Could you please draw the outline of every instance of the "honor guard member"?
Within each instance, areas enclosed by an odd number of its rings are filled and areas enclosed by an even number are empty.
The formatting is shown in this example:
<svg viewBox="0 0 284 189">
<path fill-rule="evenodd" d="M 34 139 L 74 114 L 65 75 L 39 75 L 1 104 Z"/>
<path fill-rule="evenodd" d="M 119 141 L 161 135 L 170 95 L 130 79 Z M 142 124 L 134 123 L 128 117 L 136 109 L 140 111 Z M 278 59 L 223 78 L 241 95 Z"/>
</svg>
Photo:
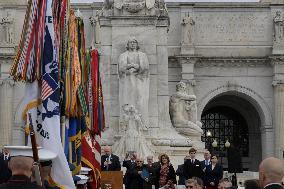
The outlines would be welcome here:
<svg viewBox="0 0 284 189">
<path fill-rule="evenodd" d="M 49 182 L 48 182 L 50 174 L 51 174 L 52 162 L 52 160 L 56 158 L 57 155 L 54 153 L 48 150 L 42 149 L 40 149 L 38 153 L 39 153 L 39 157 L 41 168 L 41 177 L 43 181 L 43 186 L 44 184 L 45 189 L 59 189 L 59 187 L 55 186 L 51 186 Z"/>
<path fill-rule="evenodd" d="M 9 168 L 8 167 L 8 163 L 9 155 L 8 153 L 4 148 L 1 153 L 0 151 L 0 184 L 6 183 L 9 179 L 11 176 L 11 172 Z"/>
<path fill-rule="evenodd" d="M 89 177 L 85 175 L 76 175 L 77 178 L 80 178 L 76 181 L 76 185 L 77 189 L 87 189 L 87 183 L 89 179 Z"/>
<path fill-rule="evenodd" d="M 34 161 L 33 158 L 32 148 L 27 146 L 5 146 L 4 148 L 8 151 L 10 155 L 10 159 L 8 163 L 8 165 L 12 173 L 12 177 L 5 183 L 0 185 L 0 189 L 42 189 L 42 187 L 31 182 L 31 178 L 33 166 Z"/>
</svg>

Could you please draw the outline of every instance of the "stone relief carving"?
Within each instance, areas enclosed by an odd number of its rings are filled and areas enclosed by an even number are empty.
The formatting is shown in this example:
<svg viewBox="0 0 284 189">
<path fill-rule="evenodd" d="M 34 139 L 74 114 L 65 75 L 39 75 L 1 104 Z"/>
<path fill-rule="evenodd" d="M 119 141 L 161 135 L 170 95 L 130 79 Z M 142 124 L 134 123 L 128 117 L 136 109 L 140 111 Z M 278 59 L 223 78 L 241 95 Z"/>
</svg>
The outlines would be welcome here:
<svg viewBox="0 0 284 189">
<path fill-rule="evenodd" d="M 152 149 L 152 147 L 148 144 L 146 140 L 143 132 L 147 130 L 147 128 L 140 112 L 136 109 L 134 105 L 129 104 L 125 104 L 122 106 L 123 112 L 122 118 L 120 124 L 123 134 L 122 132 L 123 136 L 120 139 L 120 140 L 115 143 L 113 148 L 116 154 L 120 155 L 121 156 L 125 155 L 126 152 L 132 151 L 136 151 L 142 157 L 144 157 L 150 154 L 153 154 Z"/>
<path fill-rule="evenodd" d="M 0 22 L 0 24 L 1 24 L 3 28 L 4 26 L 5 34 L 5 41 L 7 44 L 11 44 L 14 43 L 14 18 L 12 17 L 10 12 L 7 12 L 7 13 L 6 17 L 3 17 Z"/>
<path fill-rule="evenodd" d="M 154 8 L 155 0 L 115 0 L 114 3 L 114 7 L 118 9 L 122 9 L 123 8 L 127 11 L 133 13 L 139 12 L 141 10 L 145 7 L 148 9 Z"/>
<path fill-rule="evenodd" d="M 202 125 L 201 122 L 197 121 L 197 113 L 196 96 L 192 94 L 189 94 L 186 92 L 187 88 L 185 83 L 183 82 L 179 82 L 176 86 L 176 93 L 170 97 L 170 115 L 171 121 L 176 130 L 181 133 L 187 135 L 196 134 L 200 134 L 203 132 L 201 128 Z"/>
<path fill-rule="evenodd" d="M 148 112 L 149 90 L 149 64 L 148 60 L 147 55 L 139 50 L 138 42 L 133 36 L 128 40 L 126 49 L 128 50 L 119 56 L 118 63 L 119 88 L 119 103 L 121 108 L 126 104 L 131 104 L 140 112 L 143 119 L 148 126 Z M 121 119 L 124 111 L 120 108 L 120 117 Z"/>
<path fill-rule="evenodd" d="M 155 9 L 156 10 L 158 15 L 161 16 L 165 16 L 169 15 L 167 13 L 166 6 L 164 0 L 105 0 L 103 5 L 103 9 L 106 11 L 112 9 L 125 10 L 126 12 L 133 13 L 137 13 L 141 11 L 142 10 L 146 10 L 146 15 L 154 13 L 155 11 L 151 13 L 151 11 L 149 13 L 149 10 L 153 10 Z"/>
<path fill-rule="evenodd" d="M 194 30 L 199 32 L 195 32 L 194 38 L 196 42 L 195 45 L 218 45 L 236 45 L 238 44 L 243 45 L 245 44 L 250 45 L 256 43 L 267 44 L 271 39 L 268 34 L 271 30 L 270 26 L 264 23 L 268 23 L 272 19 L 270 13 L 266 13 L 254 11 L 247 11 L 233 12 L 227 11 L 223 12 L 220 8 L 215 10 L 206 12 L 202 11 L 198 11 L 194 12 L 194 22 L 195 20 Z"/>
<path fill-rule="evenodd" d="M 183 18 L 181 23 L 182 27 L 182 37 L 181 44 L 183 45 L 187 45 L 192 44 L 193 32 L 193 28 L 195 23 L 193 19 L 191 18 L 193 17 L 187 16 Z"/>
<path fill-rule="evenodd" d="M 276 11 L 276 14 L 273 19 L 274 23 L 274 39 L 276 42 L 280 42 L 283 41 L 284 33 L 284 20 L 281 14 L 281 11 Z"/>
</svg>

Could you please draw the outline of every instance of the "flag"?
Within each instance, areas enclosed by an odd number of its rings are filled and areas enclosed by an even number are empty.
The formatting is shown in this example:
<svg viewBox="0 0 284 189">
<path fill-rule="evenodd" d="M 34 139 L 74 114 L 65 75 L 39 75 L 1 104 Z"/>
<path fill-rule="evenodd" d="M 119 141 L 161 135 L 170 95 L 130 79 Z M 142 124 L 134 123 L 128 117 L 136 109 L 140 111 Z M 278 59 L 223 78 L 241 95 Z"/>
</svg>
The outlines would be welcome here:
<svg viewBox="0 0 284 189">
<path fill-rule="evenodd" d="M 75 118 L 71 118 L 67 120 L 69 125 L 67 129 L 66 127 L 65 135 L 68 137 L 65 137 L 65 149 L 64 149 L 66 157 L 67 158 L 69 163 L 73 164 L 75 167 L 75 168 L 72 172 L 72 174 L 73 176 L 77 174 L 79 174 L 81 167 L 81 155 L 82 157 L 81 148 L 81 119 Z"/>
<path fill-rule="evenodd" d="M 86 130 L 83 134 L 82 143 L 82 162 L 86 165 L 92 169 L 93 175 L 93 179 L 92 188 L 96 189 L 99 188 L 101 175 L 100 176 L 101 166 L 101 132 L 104 127 L 104 117 L 103 102 L 101 85 L 100 80 L 98 52 L 97 50 L 93 50 L 90 52 L 91 59 L 87 59 L 89 64 L 89 78 L 88 87 L 89 119 L 85 119 L 84 125 L 85 126 L 81 128 L 86 128 Z"/>
<path fill-rule="evenodd" d="M 52 0 L 47 0 L 46 21 L 42 60 L 42 89 L 41 93 L 42 101 L 42 105 L 40 108 L 41 112 L 41 116 L 39 115 L 37 116 L 42 118 L 42 128 L 37 130 L 38 138 L 41 138 L 41 146 L 46 149 L 52 151 L 57 154 L 56 158 L 53 162 L 51 173 L 51 177 L 53 181 L 63 188 L 70 189 L 75 188 L 73 181 L 65 155 L 61 141 L 60 124 L 60 117 L 59 100 L 60 94 L 59 83 L 58 76 L 59 78 L 58 61 L 58 48 L 55 42 L 54 27 L 53 23 L 52 8 Z"/>
</svg>

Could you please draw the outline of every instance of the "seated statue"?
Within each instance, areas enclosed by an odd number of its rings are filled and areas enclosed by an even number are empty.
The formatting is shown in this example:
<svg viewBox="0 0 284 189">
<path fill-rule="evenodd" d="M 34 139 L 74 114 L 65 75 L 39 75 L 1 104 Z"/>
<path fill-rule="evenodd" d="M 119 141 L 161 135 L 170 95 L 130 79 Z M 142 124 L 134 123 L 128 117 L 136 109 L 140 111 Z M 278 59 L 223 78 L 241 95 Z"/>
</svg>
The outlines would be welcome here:
<svg viewBox="0 0 284 189">
<path fill-rule="evenodd" d="M 183 82 L 179 82 L 176 86 L 176 93 L 170 97 L 170 109 L 169 109 L 171 121 L 176 130 L 181 133 L 187 135 L 196 134 L 200 134 L 204 131 L 201 128 L 202 125 L 201 122 L 197 121 L 197 113 L 196 96 L 187 94 L 186 89 L 186 84 Z"/>
</svg>

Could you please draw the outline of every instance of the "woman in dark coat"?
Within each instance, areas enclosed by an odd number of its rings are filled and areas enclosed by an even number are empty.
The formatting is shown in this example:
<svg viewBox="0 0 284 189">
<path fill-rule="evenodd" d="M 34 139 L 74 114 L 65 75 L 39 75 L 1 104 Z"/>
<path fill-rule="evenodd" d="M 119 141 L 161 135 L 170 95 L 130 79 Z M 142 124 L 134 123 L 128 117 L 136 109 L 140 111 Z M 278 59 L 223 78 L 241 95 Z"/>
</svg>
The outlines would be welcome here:
<svg viewBox="0 0 284 189">
<path fill-rule="evenodd" d="M 222 179 L 223 175 L 223 171 L 222 164 L 221 166 L 218 162 L 218 159 L 216 155 L 212 155 L 211 157 L 211 161 L 212 163 L 206 166 L 204 170 L 205 174 L 204 175 L 204 184 L 206 187 L 206 189 L 217 189 L 218 187 L 219 180 Z"/>
<path fill-rule="evenodd" d="M 161 154 L 163 155 L 160 155 L 160 165 L 157 171 L 158 184 L 157 182 L 156 185 L 156 189 L 160 188 L 167 184 L 167 183 L 171 183 L 171 185 L 169 189 L 174 189 L 176 184 L 177 184 L 176 176 L 175 171 L 173 167 L 170 162 L 169 157 L 169 156 L 165 154 Z"/>
</svg>

